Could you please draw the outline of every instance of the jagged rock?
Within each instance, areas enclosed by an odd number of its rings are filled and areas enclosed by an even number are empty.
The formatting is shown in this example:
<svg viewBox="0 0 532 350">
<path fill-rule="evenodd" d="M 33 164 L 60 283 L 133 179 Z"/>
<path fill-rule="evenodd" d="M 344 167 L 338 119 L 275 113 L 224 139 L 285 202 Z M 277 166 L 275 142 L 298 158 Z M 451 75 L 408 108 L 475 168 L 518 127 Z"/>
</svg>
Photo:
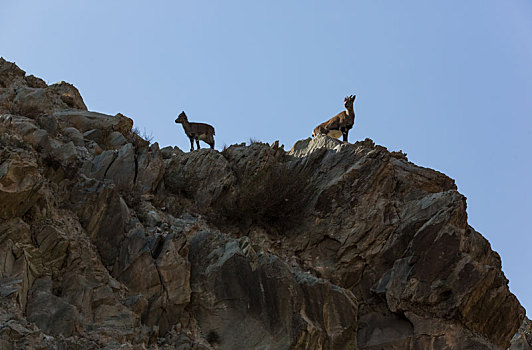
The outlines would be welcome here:
<svg viewBox="0 0 532 350">
<path fill-rule="evenodd" d="M 72 141 L 66 143 L 62 143 L 55 140 L 50 141 L 50 155 L 65 166 L 70 165 L 77 162 L 78 158 L 78 151 L 75 145 Z"/>
<path fill-rule="evenodd" d="M 525 318 L 521 326 L 518 331 L 514 336 L 511 341 L 511 345 L 508 350 L 532 350 L 532 325 L 531 321 L 527 318 Z"/>
<path fill-rule="evenodd" d="M 70 336 L 77 332 L 77 328 L 79 324 L 79 315 L 75 307 L 67 303 L 62 299 L 52 294 L 52 281 L 48 278 L 41 278 L 36 280 L 32 288 L 27 307 L 27 316 L 29 321 L 36 323 L 38 327 L 48 334 Z"/>
<path fill-rule="evenodd" d="M 150 148 L 141 150 L 140 154 L 136 153 L 132 144 L 128 143 L 117 151 L 111 150 L 105 151 L 84 164 L 82 168 L 82 173 L 89 177 L 101 180 L 107 179 L 112 181 L 121 189 L 125 189 L 132 190 L 134 188 L 142 194 L 149 192 L 154 191 L 161 180 L 163 175 L 163 163 L 157 143 L 153 144 Z"/>
<path fill-rule="evenodd" d="M 24 86 L 18 87 L 16 91 L 16 95 L 12 100 L 14 109 L 17 114 L 28 116 L 37 117 L 43 114 L 51 114 L 55 111 L 68 109 L 87 110 L 79 92 L 73 85 L 65 82 L 60 82 L 44 88 L 35 88 Z"/>
<path fill-rule="evenodd" d="M 200 150 L 188 153 L 176 154 L 167 166 L 164 176 L 165 186 L 171 191 L 177 194 L 184 194 L 193 198 L 198 203 L 199 207 L 206 207 L 214 203 L 224 190 L 228 188 L 236 180 L 227 160 L 218 152 L 208 149 L 200 149 Z"/>
<path fill-rule="evenodd" d="M 103 134 L 101 130 L 99 129 L 92 129 L 83 133 L 84 138 L 95 142 L 98 144 L 103 144 Z"/>
<path fill-rule="evenodd" d="M 137 175 L 137 168 L 134 149 L 132 144 L 126 144 L 119 151 L 113 150 L 105 151 L 84 164 L 82 168 L 82 173 L 91 178 L 97 179 L 102 181 L 106 179 L 110 180 L 120 189 L 129 190 L 133 188 L 133 185 Z"/>
<path fill-rule="evenodd" d="M 49 144 L 49 140 L 48 133 L 44 130 L 39 128 L 32 119 L 25 117 L 18 116 L 14 116 L 10 115 L 9 117 L 11 120 L 11 125 L 13 129 L 17 134 L 21 136 L 24 141 L 29 143 L 34 149 L 41 148 L 45 148 Z"/>
<path fill-rule="evenodd" d="M 105 266 L 109 266 L 113 265 L 118 254 L 119 246 L 125 235 L 125 225 L 129 216 L 127 205 L 123 201 L 114 187 L 92 179 L 85 179 L 84 181 L 77 184 L 72 190 L 70 198 L 74 206 L 73 208 L 79 216 L 81 224 L 87 231 L 91 240 L 96 246 Z"/>
<path fill-rule="evenodd" d="M 7 88 L 11 87 L 25 84 L 24 77 L 26 73 L 21 69 L 14 63 L 6 61 L 4 58 L 0 57 L 0 88 Z"/>
<path fill-rule="evenodd" d="M 453 348 L 456 339 L 464 339 L 463 344 L 477 344 L 478 348 L 490 348 L 484 337 L 501 347 L 505 347 L 523 316 L 523 311 L 514 296 L 509 293 L 506 280 L 500 269 L 500 258 L 490 250 L 488 242 L 466 224 L 465 197 L 458 193 L 452 180 L 433 170 L 417 167 L 403 159 L 393 158 L 387 150 L 367 141 L 351 145 L 321 147 L 324 141 L 317 138 L 298 151 L 307 155 L 306 149 L 323 149 L 310 153 L 304 161 L 322 175 L 315 179 L 314 228 L 299 238 L 294 250 L 305 250 L 301 257 L 323 277 L 350 288 L 357 296 L 369 304 L 358 314 L 365 324 L 359 330 L 365 334 L 374 334 L 385 324 L 387 329 L 405 329 L 404 333 L 388 334 L 379 344 L 374 336 L 360 337 L 358 345 L 362 350 L 396 343 L 399 347 L 411 341 L 425 349 L 434 342 L 440 345 L 427 348 Z M 370 314 L 388 309 L 388 316 L 380 318 L 372 325 Z M 461 315 L 460 321 L 448 322 L 457 314 Z M 406 315 L 407 323 L 401 318 L 396 315 Z M 441 336 L 442 328 L 446 333 L 446 337 Z"/>
<path fill-rule="evenodd" d="M 163 221 L 156 208 L 148 201 L 143 201 L 137 208 L 137 215 L 144 226 L 149 227 L 153 227 L 160 226 Z"/>
<path fill-rule="evenodd" d="M 147 300 L 153 299 L 160 295 L 162 290 L 161 281 L 152 254 L 152 247 L 155 241 L 146 237 L 145 230 L 135 230 L 129 233 L 121 246 L 117 270 L 115 274 L 118 280 L 125 284 L 133 293 L 138 293 Z M 142 279 L 137 277 L 142 275 Z M 142 312 L 146 311 L 143 308 Z"/>
<path fill-rule="evenodd" d="M 12 303 L 20 305 L 21 308 L 25 308 L 29 290 L 35 278 L 39 277 L 41 273 L 39 267 L 34 264 L 38 258 L 33 256 L 34 250 L 31 243 L 31 227 L 18 218 L 5 221 L 0 224 L 0 275 L 1 281 L 0 297 L 10 299 Z"/>
<path fill-rule="evenodd" d="M 43 268 L 49 275 L 57 277 L 63 267 L 68 254 L 69 240 L 66 234 L 54 226 L 48 225 L 35 234 L 35 241 L 39 248 L 39 250 L 43 260 Z"/>
<path fill-rule="evenodd" d="M 52 115 L 42 115 L 36 118 L 37 122 L 40 127 L 41 128 L 45 130 L 51 135 L 55 135 L 59 128 L 59 125 L 57 119 Z"/>
<path fill-rule="evenodd" d="M 188 241 L 184 235 L 176 234 L 172 233 L 152 249 L 152 255 L 155 259 L 155 264 L 163 287 L 166 292 L 159 296 L 150 304 L 146 319 L 147 325 L 157 324 L 161 333 L 164 334 L 170 330 L 180 319 L 185 308 L 190 300 L 191 291 L 190 288 L 190 264 L 187 259 L 188 253 Z"/>
<path fill-rule="evenodd" d="M 237 174 L 237 177 L 243 174 L 255 174 L 260 169 L 282 161 L 286 160 L 286 153 L 281 149 L 269 146 L 268 144 L 256 142 L 247 147 L 243 144 L 239 145 L 233 145 L 224 150 L 222 153 L 229 162 L 233 171 Z"/>
<path fill-rule="evenodd" d="M 190 258 L 192 266 L 191 281 L 193 294 L 197 296 L 192 302 L 192 311 L 205 334 L 214 334 L 220 349 L 261 349 L 267 344 L 271 349 L 351 349 L 356 346 L 357 312 L 357 302 L 354 296 L 348 291 L 305 273 L 292 271 L 277 257 L 267 254 L 256 255 L 252 250 L 242 251 L 238 241 L 219 234 L 204 231 L 191 238 Z"/>
<path fill-rule="evenodd" d="M 62 111 L 54 113 L 54 115 L 57 119 L 62 129 L 70 126 L 74 127 L 83 133 L 95 129 L 99 130 L 103 133 L 102 138 L 106 138 L 111 132 L 116 131 L 121 133 L 124 135 L 128 135 L 131 131 L 133 121 L 119 113 L 115 116 L 81 110 L 71 110 L 67 111 Z"/>
<path fill-rule="evenodd" d="M 369 139 L 351 144 L 322 136 L 297 142 L 288 154 L 280 146 L 254 142 L 250 146 L 235 145 L 218 152 L 208 149 L 185 153 L 175 147 L 158 148 L 131 131 L 132 120 L 122 115 L 112 116 L 87 111 L 76 89 L 65 82 L 50 86 L 0 58 L 0 162 L 0 348 L 130 349 L 230 349 L 234 348 L 309 349 L 507 349 L 530 349 L 530 324 L 516 298 L 511 294 L 498 257 L 484 238 L 467 224 L 466 199 L 458 193 L 454 181 L 441 173 L 411 164 L 403 152 L 390 152 Z M 233 204 L 235 221 L 223 220 L 226 203 Z M 272 204 L 283 216 L 263 210 Z M 296 203 L 296 211 L 287 211 L 286 203 Z"/>
<path fill-rule="evenodd" d="M 160 181 L 162 180 L 164 167 L 161 153 L 159 149 L 158 143 L 154 143 L 147 150 L 143 150 L 137 157 L 137 172 L 135 182 L 135 186 L 141 193 L 154 192 Z"/>
<path fill-rule="evenodd" d="M 106 177 L 107 172 L 109 168 L 116 158 L 118 152 L 113 150 L 108 150 L 102 152 L 91 160 L 84 163 L 81 172 L 88 177 L 103 181 Z"/>
<path fill-rule="evenodd" d="M 174 156 L 180 154 L 181 154 L 185 153 L 176 146 L 173 147 L 169 146 L 168 146 L 161 149 L 162 158 L 165 160 L 167 159 L 171 159 Z"/>
<path fill-rule="evenodd" d="M 120 148 L 127 143 L 126 139 L 121 133 L 117 131 L 113 131 L 107 138 L 107 142 L 108 147 L 113 149 Z"/>
<path fill-rule="evenodd" d="M 43 180 L 38 171 L 38 166 L 35 161 L 30 158 L 22 158 L 16 155 L 11 158 L 2 161 L 0 165 L 0 218 L 7 219 L 22 216 L 25 212 L 31 208 L 40 197 L 39 190 L 42 185 Z"/>
<path fill-rule="evenodd" d="M 112 180 L 119 188 L 131 189 L 134 183 L 136 175 L 136 165 L 135 154 L 134 149 L 132 144 L 126 144 L 119 150 L 114 161 L 110 165 L 105 174 L 105 178 Z"/>
<path fill-rule="evenodd" d="M 188 250 L 188 243 L 185 236 L 176 234 L 168 234 L 165 239 L 148 239 L 143 231 L 134 230 L 126 239 L 122 247 L 119 260 L 118 279 L 126 285 L 133 293 L 140 293 L 135 296 L 135 300 L 140 300 L 141 304 L 135 307 L 143 314 L 147 325 L 157 325 L 164 335 L 179 319 L 184 308 L 190 299 L 190 265 L 187 260 Z M 149 303 L 141 301 L 146 299 Z M 144 277 L 139 280 L 139 275 Z M 137 301 L 131 301 L 133 305 Z"/>
<path fill-rule="evenodd" d="M 48 86 L 45 81 L 40 78 L 31 75 L 25 77 L 25 81 L 28 86 L 32 88 L 45 88 Z"/>
<path fill-rule="evenodd" d="M 343 143 L 337 139 L 328 137 L 324 135 L 317 135 L 315 139 L 308 138 L 303 140 L 297 141 L 289 152 L 289 154 L 295 157 L 305 157 L 311 154 L 320 149 L 339 150 Z"/>
<path fill-rule="evenodd" d="M 78 109 L 85 110 L 87 109 L 78 91 L 73 85 L 63 82 L 49 86 L 41 79 L 31 76 L 26 77 L 25 72 L 12 63 L 0 58 L 0 106 L 6 112 L 31 117 L 38 117 L 43 114 L 50 114 L 54 111 L 65 109 Z"/>
</svg>

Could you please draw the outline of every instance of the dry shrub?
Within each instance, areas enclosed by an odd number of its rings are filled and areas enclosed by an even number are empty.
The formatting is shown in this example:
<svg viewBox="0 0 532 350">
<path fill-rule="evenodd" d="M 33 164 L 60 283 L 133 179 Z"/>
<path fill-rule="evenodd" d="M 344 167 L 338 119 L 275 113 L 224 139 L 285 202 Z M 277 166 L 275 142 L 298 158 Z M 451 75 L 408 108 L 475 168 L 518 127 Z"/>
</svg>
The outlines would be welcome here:
<svg viewBox="0 0 532 350">
<path fill-rule="evenodd" d="M 239 183 L 234 190 L 219 200 L 216 211 L 224 222 L 228 224 L 248 225 L 253 224 L 259 225 L 267 229 L 272 229 L 280 231 L 290 229 L 300 222 L 308 205 L 312 192 L 312 182 L 309 172 L 303 169 L 290 166 L 290 163 L 269 162 L 254 172 L 247 171 L 239 177 Z"/>
<path fill-rule="evenodd" d="M 132 144 L 137 152 L 139 152 L 144 149 L 147 149 L 150 145 L 151 140 L 152 142 L 153 136 L 151 135 L 147 135 L 146 130 L 144 130 L 144 132 L 141 136 L 141 130 L 140 132 L 138 128 L 133 128 L 130 133 L 126 136 L 127 141 Z"/>
</svg>

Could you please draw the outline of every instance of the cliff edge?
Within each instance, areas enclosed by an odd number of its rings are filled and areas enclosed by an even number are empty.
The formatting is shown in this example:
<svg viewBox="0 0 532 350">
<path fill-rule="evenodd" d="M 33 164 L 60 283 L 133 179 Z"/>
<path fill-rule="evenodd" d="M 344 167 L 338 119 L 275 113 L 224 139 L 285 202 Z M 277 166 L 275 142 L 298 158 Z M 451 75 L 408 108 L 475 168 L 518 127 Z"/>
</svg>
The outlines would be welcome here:
<svg viewBox="0 0 532 350">
<path fill-rule="evenodd" d="M 162 148 L 143 139 L 132 129 L 133 121 L 120 113 L 114 116 L 88 111 L 76 87 L 64 82 L 52 85 L 27 74 L 13 63 L 0 60 L 0 348 L 79 349 L 375 349 L 531 349 L 530 327 L 522 306 L 508 288 L 499 257 L 484 237 L 467 224 L 466 198 L 458 192 L 454 181 L 442 173 L 412 164 L 402 152 L 391 152 L 368 139 L 352 144 L 321 136 L 297 142 L 289 152 L 275 144 L 232 145 L 220 152 L 208 149 L 186 153 L 175 147 Z"/>
</svg>

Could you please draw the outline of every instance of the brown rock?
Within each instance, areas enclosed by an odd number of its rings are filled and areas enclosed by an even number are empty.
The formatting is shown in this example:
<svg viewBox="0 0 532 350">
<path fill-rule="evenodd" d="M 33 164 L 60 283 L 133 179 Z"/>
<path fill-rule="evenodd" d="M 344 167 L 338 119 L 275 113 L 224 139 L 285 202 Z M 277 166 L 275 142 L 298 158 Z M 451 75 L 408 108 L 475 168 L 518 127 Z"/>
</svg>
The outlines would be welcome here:
<svg viewBox="0 0 532 350">
<path fill-rule="evenodd" d="M 354 296 L 348 291 L 303 272 L 293 272 L 277 257 L 270 255 L 256 255 L 252 249 L 241 249 L 240 245 L 245 246 L 246 241 L 237 241 L 218 234 L 202 231 L 191 239 L 190 257 L 192 266 L 191 282 L 193 294 L 197 296 L 192 302 L 192 312 L 197 319 L 204 334 L 213 334 L 220 349 L 234 349 L 238 348 L 255 349 L 261 348 L 267 344 L 272 348 L 317 349 L 351 349 L 356 347 L 357 311 L 357 302 Z"/>
<path fill-rule="evenodd" d="M 38 200 L 40 196 L 38 191 L 42 185 L 42 179 L 39 173 L 36 163 L 30 159 L 22 159 L 16 155 L 11 158 L 3 161 L 0 165 L 0 218 L 7 219 L 22 216 Z"/>
<path fill-rule="evenodd" d="M 132 121 L 123 115 L 112 116 L 87 112 L 76 88 L 64 83 L 49 86 L 0 58 L 0 144 L 0 347 L 50 349 L 148 348 L 241 349 L 506 349 L 531 349 L 530 324 L 502 272 L 500 258 L 481 235 L 467 224 L 466 199 L 458 192 L 454 181 L 441 173 L 411 164 L 403 152 L 391 152 L 368 139 L 351 144 L 321 136 L 297 142 L 288 154 L 276 144 L 233 145 L 222 152 L 203 150 L 185 153 L 174 147 L 161 150 L 131 131 Z M 235 222 L 220 220 L 225 200 L 234 205 Z M 295 225 L 282 225 L 295 218 Z M 296 203 L 289 212 L 286 203 Z M 277 216 L 266 209 L 273 206 Z"/>
<path fill-rule="evenodd" d="M 153 143 L 147 150 L 143 150 L 137 157 L 137 172 L 135 182 L 135 188 L 142 193 L 154 192 L 162 179 L 164 170 L 162 156 L 157 143 Z"/>
<path fill-rule="evenodd" d="M 165 171 L 164 178 L 165 186 L 172 192 L 176 194 L 183 194 L 194 199 L 200 208 L 204 208 L 214 203 L 219 196 L 236 180 L 228 162 L 221 154 L 213 150 L 207 149 L 201 149 L 198 151 L 181 154 L 177 154 L 170 162 Z"/>
<path fill-rule="evenodd" d="M 91 240 L 96 246 L 105 266 L 109 266 L 113 265 L 118 254 L 118 248 L 125 235 L 125 225 L 129 217 L 128 209 L 126 205 L 120 197 L 114 186 L 110 186 L 93 179 L 87 179 L 75 186 L 72 190 L 70 198 L 73 204 L 73 208 L 77 213 L 80 219 L 80 222 L 87 232 Z"/>
<path fill-rule="evenodd" d="M 21 69 L 14 63 L 6 61 L 4 58 L 0 57 L 0 88 L 7 88 L 24 84 L 24 80 L 25 72 Z"/>
<path fill-rule="evenodd" d="M 114 131 L 120 132 L 124 135 L 128 135 L 131 131 L 133 123 L 131 119 L 119 114 L 112 116 L 100 113 L 85 111 L 87 110 L 70 110 L 68 111 L 62 111 L 54 113 L 54 115 L 57 119 L 61 128 L 72 126 L 79 130 L 80 132 L 84 133 L 90 130 L 97 129 L 104 133 L 104 139 L 110 133 Z"/>
<path fill-rule="evenodd" d="M 44 88 L 35 88 L 24 86 L 17 88 L 15 96 L 12 101 L 13 105 L 13 109 L 16 114 L 31 117 L 38 117 L 44 114 L 51 114 L 55 111 L 69 109 L 87 110 L 81 96 L 76 88 L 72 85 L 65 82 L 61 82 Z"/>
</svg>

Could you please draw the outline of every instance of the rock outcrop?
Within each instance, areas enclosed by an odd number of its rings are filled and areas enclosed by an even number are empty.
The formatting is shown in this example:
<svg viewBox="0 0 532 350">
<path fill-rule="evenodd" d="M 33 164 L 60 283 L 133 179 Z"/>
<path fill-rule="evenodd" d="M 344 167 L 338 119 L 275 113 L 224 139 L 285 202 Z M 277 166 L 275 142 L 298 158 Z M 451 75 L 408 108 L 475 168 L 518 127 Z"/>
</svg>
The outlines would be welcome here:
<svg viewBox="0 0 532 350">
<path fill-rule="evenodd" d="M 68 83 L 49 85 L 12 64 L 0 58 L 0 348 L 81 349 L 365 349 L 531 349 L 530 324 L 520 303 L 509 291 L 500 260 L 487 241 L 467 223 L 466 200 L 449 176 L 411 164 L 403 152 L 391 152 L 367 139 L 352 145 L 322 136 L 297 142 L 289 153 L 276 144 L 233 145 L 221 152 L 207 149 L 185 153 L 176 148 L 159 149 L 158 143 L 150 144 L 132 130 L 133 120 L 121 114 L 113 116 L 88 111 L 78 91 Z"/>
</svg>

